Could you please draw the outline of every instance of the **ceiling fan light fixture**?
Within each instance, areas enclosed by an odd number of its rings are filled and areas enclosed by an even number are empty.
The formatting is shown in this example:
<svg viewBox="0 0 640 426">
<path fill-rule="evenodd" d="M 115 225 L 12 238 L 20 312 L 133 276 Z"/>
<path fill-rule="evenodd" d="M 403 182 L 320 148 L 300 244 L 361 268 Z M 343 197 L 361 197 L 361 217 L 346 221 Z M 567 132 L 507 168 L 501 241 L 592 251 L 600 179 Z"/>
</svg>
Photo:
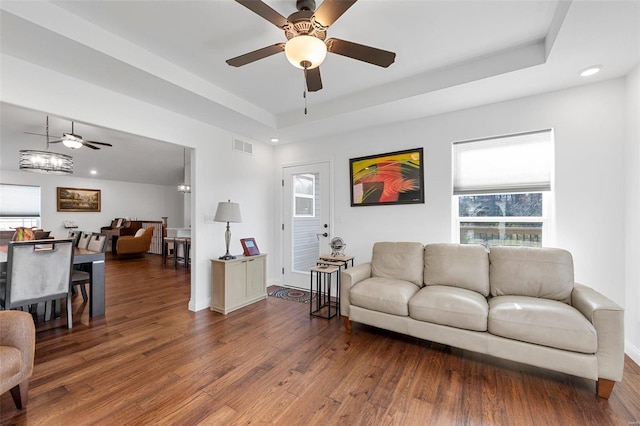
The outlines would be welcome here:
<svg viewBox="0 0 640 426">
<path fill-rule="evenodd" d="M 318 67 L 325 59 L 327 52 L 327 45 L 321 40 L 313 36 L 305 35 L 299 35 L 287 41 L 285 48 L 285 54 L 292 65 L 298 68 L 302 69 L 306 68 L 311 69 Z M 303 64 L 312 64 L 305 67 Z"/>
<path fill-rule="evenodd" d="M 73 149 L 77 149 L 82 147 L 81 138 L 73 134 L 65 133 L 63 135 L 63 144 L 67 147 Z"/>
</svg>

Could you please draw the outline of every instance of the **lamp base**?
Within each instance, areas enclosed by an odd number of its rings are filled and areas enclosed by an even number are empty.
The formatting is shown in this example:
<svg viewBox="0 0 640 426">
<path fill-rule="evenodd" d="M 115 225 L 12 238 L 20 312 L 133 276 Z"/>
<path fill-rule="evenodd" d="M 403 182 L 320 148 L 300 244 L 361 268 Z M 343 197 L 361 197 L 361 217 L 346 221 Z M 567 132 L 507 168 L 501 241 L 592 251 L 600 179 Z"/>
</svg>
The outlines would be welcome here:
<svg viewBox="0 0 640 426">
<path fill-rule="evenodd" d="M 232 255 L 228 254 L 225 255 L 220 257 L 219 256 L 219 260 L 229 260 L 236 259 L 236 257 Z"/>
</svg>

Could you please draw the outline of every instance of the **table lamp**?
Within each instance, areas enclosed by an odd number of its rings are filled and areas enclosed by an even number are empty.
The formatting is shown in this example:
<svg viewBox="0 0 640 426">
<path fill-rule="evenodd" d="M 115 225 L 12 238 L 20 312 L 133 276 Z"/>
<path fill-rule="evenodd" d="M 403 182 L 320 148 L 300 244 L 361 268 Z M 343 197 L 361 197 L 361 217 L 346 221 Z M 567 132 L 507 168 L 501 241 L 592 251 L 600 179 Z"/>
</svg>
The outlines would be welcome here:
<svg viewBox="0 0 640 426">
<path fill-rule="evenodd" d="M 229 250 L 231 235 L 229 223 L 241 223 L 241 216 L 239 204 L 233 203 L 229 200 L 228 202 L 219 202 L 215 216 L 213 221 L 220 222 L 226 222 L 225 243 L 226 241 L 226 254 L 218 259 L 225 260 L 235 259 L 236 258 L 229 253 Z"/>
</svg>

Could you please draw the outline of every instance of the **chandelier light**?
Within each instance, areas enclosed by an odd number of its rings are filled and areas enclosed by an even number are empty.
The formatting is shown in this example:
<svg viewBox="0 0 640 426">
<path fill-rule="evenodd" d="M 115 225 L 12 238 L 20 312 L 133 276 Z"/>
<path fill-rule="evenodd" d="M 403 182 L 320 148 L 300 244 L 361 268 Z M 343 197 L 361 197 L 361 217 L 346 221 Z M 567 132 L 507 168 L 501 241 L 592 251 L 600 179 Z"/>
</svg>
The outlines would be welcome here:
<svg viewBox="0 0 640 426">
<path fill-rule="evenodd" d="M 22 170 L 42 173 L 59 174 L 64 175 L 73 173 L 73 157 L 66 155 L 48 151 L 26 150 L 19 150 L 19 168 Z"/>
<path fill-rule="evenodd" d="M 22 170 L 41 173 L 58 174 L 60 175 L 73 174 L 73 157 L 66 155 L 48 151 L 50 138 L 49 135 L 49 119 L 47 115 L 46 122 L 47 151 L 31 150 L 19 150 L 19 169 Z"/>
<path fill-rule="evenodd" d="M 327 52 L 327 46 L 322 40 L 313 36 L 305 35 L 299 35 L 287 41 L 285 48 L 285 54 L 290 63 L 296 67 L 303 69 L 312 69 L 318 67 L 325 59 Z"/>
</svg>

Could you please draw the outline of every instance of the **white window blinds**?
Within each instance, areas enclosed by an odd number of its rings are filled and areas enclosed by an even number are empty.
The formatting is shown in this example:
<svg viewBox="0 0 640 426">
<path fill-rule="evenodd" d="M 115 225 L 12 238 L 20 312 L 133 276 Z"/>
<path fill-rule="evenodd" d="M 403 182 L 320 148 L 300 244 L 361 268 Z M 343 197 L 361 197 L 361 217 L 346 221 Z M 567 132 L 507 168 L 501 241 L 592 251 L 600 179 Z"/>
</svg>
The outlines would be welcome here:
<svg viewBox="0 0 640 426">
<path fill-rule="evenodd" d="M 549 129 L 540 131 L 453 143 L 453 195 L 501 193 L 515 193 L 549 191 L 551 187 L 551 183 L 553 167 L 553 131 Z"/>
<path fill-rule="evenodd" d="M 18 185 L 0 184 L 0 217 L 40 217 L 40 187 L 36 186 L 26 186 Z"/>
</svg>

